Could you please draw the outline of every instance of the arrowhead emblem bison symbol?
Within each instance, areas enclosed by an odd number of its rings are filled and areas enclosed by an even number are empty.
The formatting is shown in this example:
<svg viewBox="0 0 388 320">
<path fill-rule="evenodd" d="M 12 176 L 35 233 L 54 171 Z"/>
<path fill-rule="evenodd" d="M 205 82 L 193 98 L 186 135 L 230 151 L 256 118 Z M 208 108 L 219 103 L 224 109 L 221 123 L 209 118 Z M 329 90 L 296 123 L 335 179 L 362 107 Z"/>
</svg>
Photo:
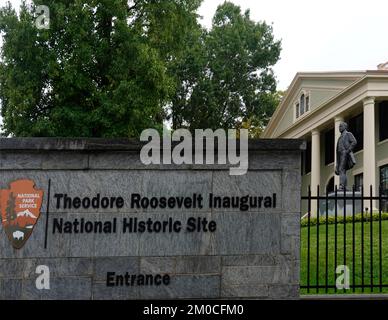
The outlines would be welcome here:
<svg viewBox="0 0 388 320">
<path fill-rule="evenodd" d="M 30 236 L 40 216 L 40 210 L 43 198 L 43 190 L 35 189 L 35 183 L 31 180 L 18 180 L 10 183 L 10 189 L 4 189 L 0 190 L 0 208 L 2 223 L 3 227 L 8 238 L 14 248 L 18 249 L 22 248 Z"/>
</svg>

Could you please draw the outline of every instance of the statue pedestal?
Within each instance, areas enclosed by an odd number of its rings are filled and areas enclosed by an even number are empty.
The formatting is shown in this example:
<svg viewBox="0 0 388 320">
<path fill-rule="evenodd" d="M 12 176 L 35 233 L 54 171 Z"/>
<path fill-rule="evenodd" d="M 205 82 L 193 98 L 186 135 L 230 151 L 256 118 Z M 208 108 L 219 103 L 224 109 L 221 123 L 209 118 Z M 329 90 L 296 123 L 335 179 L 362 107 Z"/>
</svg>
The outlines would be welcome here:
<svg viewBox="0 0 388 320">
<path fill-rule="evenodd" d="M 338 191 L 336 198 L 334 192 L 328 194 L 327 207 L 328 216 L 335 216 L 335 212 L 336 212 L 335 208 L 337 205 L 337 217 L 344 217 L 344 213 L 346 213 L 346 217 L 349 217 L 353 215 L 353 205 L 354 207 L 354 213 L 357 214 L 361 213 L 362 208 L 363 204 L 363 201 L 359 199 L 353 199 L 353 192 L 351 191 L 346 191 L 345 193 L 342 191 Z M 326 217 L 326 199 L 321 199 L 319 202 L 319 213 L 320 217 Z M 361 192 L 355 192 L 354 197 L 361 197 Z"/>
</svg>

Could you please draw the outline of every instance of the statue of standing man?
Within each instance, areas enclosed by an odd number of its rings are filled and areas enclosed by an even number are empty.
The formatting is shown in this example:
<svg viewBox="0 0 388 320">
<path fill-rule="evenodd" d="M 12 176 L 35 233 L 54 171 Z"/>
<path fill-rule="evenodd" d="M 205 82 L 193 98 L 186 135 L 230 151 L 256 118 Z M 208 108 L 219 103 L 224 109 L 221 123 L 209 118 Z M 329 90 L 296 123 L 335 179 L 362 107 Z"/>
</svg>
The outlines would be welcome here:
<svg viewBox="0 0 388 320">
<path fill-rule="evenodd" d="M 347 182 L 347 178 L 346 174 L 347 170 L 352 169 L 356 163 L 353 151 L 356 145 L 357 145 L 357 141 L 354 136 L 351 132 L 347 131 L 348 127 L 347 123 L 343 122 L 339 125 L 339 130 L 341 134 L 338 140 L 336 154 L 337 152 L 337 161 L 336 165 L 335 174 L 340 176 L 340 185 L 339 190 L 346 190 Z"/>
</svg>

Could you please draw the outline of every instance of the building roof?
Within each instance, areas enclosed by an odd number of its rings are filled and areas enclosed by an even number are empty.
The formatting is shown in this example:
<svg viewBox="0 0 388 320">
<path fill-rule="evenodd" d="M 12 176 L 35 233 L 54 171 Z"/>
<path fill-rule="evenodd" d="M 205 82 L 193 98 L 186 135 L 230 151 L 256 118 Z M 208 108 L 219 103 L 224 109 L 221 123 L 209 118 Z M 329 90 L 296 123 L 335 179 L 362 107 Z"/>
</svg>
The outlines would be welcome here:
<svg viewBox="0 0 388 320">
<path fill-rule="evenodd" d="M 291 83 L 278 107 L 276 109 L 271 119 L 262 135 L 263 138 L 269 138 L 274 131 L 277 124 L 284 114 L 288 106 L 292 103 L 291 99 L 300 86 L 302 81 L 308 79 L 330 79 L 347 80 L 351 82 L 351 84 L 342 90 L 334 97 L 327 101 L 321 106 L 312 111 L 310 115 L 322 108 L 325 104 L 349 91 L 353 86 L 357 85 L 360 81 L 369 77 L 373 77 L 388 76 L 388 70 L 364 70 L 360 71 L 342 71 L 320 72 L 298 72 Z"/>
</svg>

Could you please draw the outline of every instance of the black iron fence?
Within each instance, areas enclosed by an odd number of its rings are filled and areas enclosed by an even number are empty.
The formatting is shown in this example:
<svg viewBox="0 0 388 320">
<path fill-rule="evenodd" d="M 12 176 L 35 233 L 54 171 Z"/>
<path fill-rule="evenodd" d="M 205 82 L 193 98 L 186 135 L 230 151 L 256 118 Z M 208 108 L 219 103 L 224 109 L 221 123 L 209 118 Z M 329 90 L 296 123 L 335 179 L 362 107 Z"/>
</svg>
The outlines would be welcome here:
<svg viewBox="0 0 388 320">
<path fill-rule="evenodd" d="M 318 186 L 316 195 L 312 195 L 310 187 L 307 196 L 302 196 L 302 201 L 307 201 L 307 213 L 302 217 L 301 224 L 301 293 L 327 293 L 388 292 L 388 261 L 383 261 L 388 259 L 388 213 L 384 212 L 384 207 L 388 200 L 388 196 L 379 191 L 377 196 L 373 196 L 372 185 L 366 193 L 363 188 L 356 190 L 354 186 L 351 191 L 334 190 L 334 192 L 321 195 Z M 339 282 L 343 286 L 338 286 Z"/>
</svg>

